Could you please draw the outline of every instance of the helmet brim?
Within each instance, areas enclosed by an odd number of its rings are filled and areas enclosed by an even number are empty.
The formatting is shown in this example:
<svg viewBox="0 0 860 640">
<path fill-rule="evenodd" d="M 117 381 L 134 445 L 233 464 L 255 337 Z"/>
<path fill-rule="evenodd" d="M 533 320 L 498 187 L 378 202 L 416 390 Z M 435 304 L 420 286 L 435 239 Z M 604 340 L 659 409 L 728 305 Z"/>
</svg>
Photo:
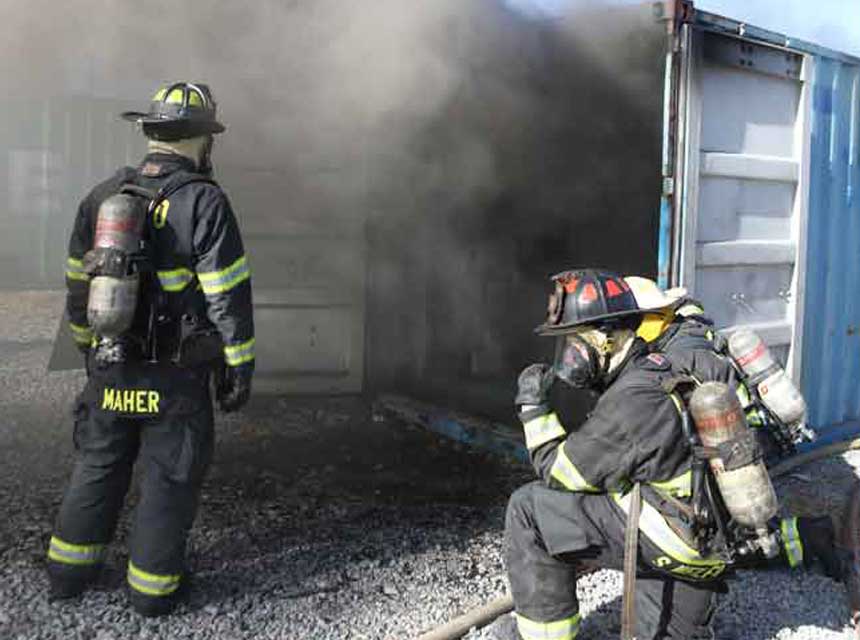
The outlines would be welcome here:
<svg viewBox="0 0 860 640">
<path fill-rule="evenodd" d="M 120 114 L 121 118 L 127 121 L 134 122 L 156 132 L 160 131 L 169 134 L 177 133 L 187 129 L 193 131 L 194 135 L 217 134 L 224 132 L 227 128 L 218 121 L 187 118 L 172 118 L 158 117 L 146 112 L 128 111 Z"/>
<path fill-rule="evenodd" d="M 578 327 L 589 325 L 599 324 L 603 321 L 624 317 L 637 315 L 641 316 L 647 311 L 638 309 L 636 310 L 626 310 L 581 320 L 577 322 L 561 324 L 551 325 L 544 323 L 535 328 L 534 331 L 538 336 L 554 336 L 563 335 Z"/>
</svg>

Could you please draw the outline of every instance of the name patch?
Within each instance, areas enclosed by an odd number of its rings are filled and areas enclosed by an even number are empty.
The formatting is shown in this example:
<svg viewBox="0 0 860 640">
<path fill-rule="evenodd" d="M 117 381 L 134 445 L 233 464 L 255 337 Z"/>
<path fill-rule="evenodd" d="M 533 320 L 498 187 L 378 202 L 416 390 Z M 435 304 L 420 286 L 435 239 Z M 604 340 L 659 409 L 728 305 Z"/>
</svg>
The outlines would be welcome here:
<svg viewBox="0 0 860 640">
<path fill-rule="evenodd" d="M 160 395 L 158 391 L 143 389 L 117 389 L 105 387 L 103 393 L 102 410 L 133 414 L 144 414 L 151 415 L 158 414 L 159 410 Z"/>
</svg>

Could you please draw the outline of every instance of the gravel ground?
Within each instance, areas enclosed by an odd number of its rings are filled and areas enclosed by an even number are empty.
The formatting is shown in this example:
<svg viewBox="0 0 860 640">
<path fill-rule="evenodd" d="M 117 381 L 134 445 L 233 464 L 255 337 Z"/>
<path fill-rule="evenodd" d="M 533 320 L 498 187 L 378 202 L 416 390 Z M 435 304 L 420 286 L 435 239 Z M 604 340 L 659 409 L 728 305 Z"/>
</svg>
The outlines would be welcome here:
<svg viewBox="0 0 860 640">
<path fill-rule="evenodd" d="M 0 525 L 0 638 L 107 640 L 132 636 L 146 638 L 408 639 L 472 607 L 503 594 L 502 525 L 505 500 L 512 489 L 529 478 L 528 472 L 439 441 L 425 432 L 375 418 L 361 398 L 299 398 L 261 399 L 241 415 L 218 420 L 218 446 L 190 543 L 189 562 L 194 574 L 189 600 L 170 618 L 152 621 L 137 617 L 126 605 L 124 577 L 127 512 L 123 517 L 100 584 L 78 601 L 52 604 L 46 597 L 44 554 L 53 519 L 73 460 L 69 407 L 83 377 L 78 372 L 44 373 L 62 300 L 55 293 L 0 294 Z M 805 572 L 742 573 L 722 602 L 716 624 L 718 639 L 851 638 L 843 625 L 847 615 L 843 590 L 827 579 Z M 860 460 L 856 453 L 807 467 L 778 486 L 785 505 L 802 514 L 838 509 Z M 585 618 L 580 637 L 593 640 L 617 637 L 621 582 L 619 572 L 601 571 L 582 579 L 578 586 Z M 493 638 L 487 631 L 472 631 L 470 640 Z"/>
</svg>

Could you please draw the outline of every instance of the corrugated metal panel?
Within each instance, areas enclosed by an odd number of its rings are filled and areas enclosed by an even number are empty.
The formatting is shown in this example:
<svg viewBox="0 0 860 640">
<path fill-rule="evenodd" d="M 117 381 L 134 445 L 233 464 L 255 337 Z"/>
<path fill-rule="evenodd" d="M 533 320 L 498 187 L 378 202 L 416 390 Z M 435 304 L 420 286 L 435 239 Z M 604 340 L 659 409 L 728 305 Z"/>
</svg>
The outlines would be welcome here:
<svg viewBox="0 0 860 640">
<path fill-rule="evenodd" d="M 802 366 L 802 387 L 809 406 L 809 423 L 821 432 L 825 441 L 843 437 L 860 425 L 860 196 L 860 66 L 829 58 L 817 57 L 814 65 L 811 141 L 806 301 Z"/>
</svg>

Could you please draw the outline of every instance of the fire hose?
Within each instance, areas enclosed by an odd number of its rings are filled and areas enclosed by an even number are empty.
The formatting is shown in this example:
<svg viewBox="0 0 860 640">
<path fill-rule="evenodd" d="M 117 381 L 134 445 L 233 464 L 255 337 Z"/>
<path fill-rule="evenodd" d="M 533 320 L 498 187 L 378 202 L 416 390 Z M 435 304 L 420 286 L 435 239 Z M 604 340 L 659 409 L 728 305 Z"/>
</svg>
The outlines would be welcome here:
<svg viewBox="0 0 860 640">
<path fill-rule="evenodd" d="M 506 594 L 484 605 L 471 610 L 420 636 L 415 640 L 457 640 L 466 634 L 473 628 L 480 628 L 488 625 L 498 618 L 512 611 L 514 606 L 511 594 Z M 834 455 L 860 449 L 860 437 L 853 440 L 831 444 L 809 452 L 797 455 L 774 466 L 770 471 L 771 477 L 779 477 L 804 464 Z M 854 491 L 848 510 L 849 515 L 858 515 L 858 520 L 853 522 L 852 536 L 858 543 L 852 546 L 855 556 L 860 552 L 860 491 Z M 860 584 L 853 591 L 849 584 L 849 601 L 852 622 L 860 621 Z M 584 575 L 597 571 L 599 567 L 590 566 L 584 569 L 580 575 Z M 860 638 L 860 633 L 854 637 Z M 846 540 L 843 544 L 851 543 Z M 860 561 L 856 556 L 855 561 Z"/>
</svg>

